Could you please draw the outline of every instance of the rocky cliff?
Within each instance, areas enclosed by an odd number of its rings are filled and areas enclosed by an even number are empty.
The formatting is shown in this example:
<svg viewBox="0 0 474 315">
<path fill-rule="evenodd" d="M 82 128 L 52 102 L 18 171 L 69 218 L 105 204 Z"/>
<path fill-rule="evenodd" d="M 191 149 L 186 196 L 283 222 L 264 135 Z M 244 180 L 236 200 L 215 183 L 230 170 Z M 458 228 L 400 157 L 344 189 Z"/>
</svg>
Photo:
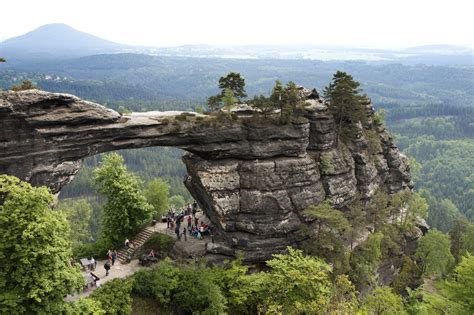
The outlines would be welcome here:
<svg viewBox="0 0 474 315">
<path fill-rule="evenodd" d="M 299 229 L 306 219 L 301 212 L 310 205 L 319 203 L 328 197 L 338 208 L 352 200 L 358 192 L 365 198 L 369 198 L 379 189 L 392 193 L 412 186 L 406 158 L 396 148 L 390 135 L 382 125 L 374 125 L 372 120 L 373 110 L 371 105 L 367 105 L 368 125 L 361 126 L 356 140 L 346 144 L 336 140 L 335 124 L 332 115 L 314 91 L 302 90 L 301 97 L 306 100 L 306 105 L 298 111 L 300 118 L 286 125 L 275 125 L 270 122 L 242 116 L 223 118 L 218 115 L 174 112 L 152 112 L 123 115 L 97 104 L 81 100 L 74 96 L 32 90 L 20 92 L 0 92 L 0 173 L 14 175 L 35 185 L 47 185 L 55 193 L 70 181 L 80 168 L 83 158 L 103 152 L 121 149 L 155 146 L 173 146 L 189 151 L 183 159 L 189 174 L 185 184 L 215 225 L 226 242 L 226 246 L 209 246 L 209 253 L 231 255 L 237 250 L 242 250 L 247 261 L 256 262 L 270 258 L 272 253 L 278 252 L 299 241 Z"/>
</svg>

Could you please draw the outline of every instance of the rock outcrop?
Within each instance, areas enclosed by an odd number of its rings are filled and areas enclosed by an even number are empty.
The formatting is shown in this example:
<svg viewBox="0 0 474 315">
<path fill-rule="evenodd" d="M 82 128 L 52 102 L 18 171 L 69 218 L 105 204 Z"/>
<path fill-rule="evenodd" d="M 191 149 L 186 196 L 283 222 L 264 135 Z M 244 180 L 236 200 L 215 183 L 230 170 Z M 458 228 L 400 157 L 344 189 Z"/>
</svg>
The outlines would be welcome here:
<svg viewBox="0 0 474 315">
<path fill-rule="evenodd" d="M 224 119 L 217 116 L 177 112 L 152 112 L 123 115 L 99 105 L 68 95 L 31 90 L 20 92 L 0 92 L 0 173 L 14 175 L 35 185 L 45 185 L 57 192 L 70 181 L 81 167 L 83 158 L 111 150 L 157 146 L 171 146 L 181 148 L 189 152 L 183 159 L 189 174 L 185 184 L 204 210 L 225 241 L 226 245 L 210 246 L 209 253 L 230 256 L 237 250 L 243 251 L 246 261 L 257 262 L 270 258 L 272 253 L 283 251 L 289 245 L 296 245 L 301 238 L 300 227 L 307 220 L 301 212 L 308 206 L 330 198 L 336 206 L 342 206 L 353 199 L 358 192 L 365 198 L 370 198 L 379 188 L 391 193 L 412 186 L 406 159 L 395 146 L 391 137 L 382 125 L 375 127 L 369 118 L 369 126 L 360 126 L 361 135 L 358 140 L 347 145 L 336 139 L 334 118 L 315 90 L 302 90 L 301 97 L 307 100 L 307 106 L 298 113 L 305 118 L 282 126 L 243 117 Z M 368 105 L 368 116 L 374 112 Z"/>
</svg>

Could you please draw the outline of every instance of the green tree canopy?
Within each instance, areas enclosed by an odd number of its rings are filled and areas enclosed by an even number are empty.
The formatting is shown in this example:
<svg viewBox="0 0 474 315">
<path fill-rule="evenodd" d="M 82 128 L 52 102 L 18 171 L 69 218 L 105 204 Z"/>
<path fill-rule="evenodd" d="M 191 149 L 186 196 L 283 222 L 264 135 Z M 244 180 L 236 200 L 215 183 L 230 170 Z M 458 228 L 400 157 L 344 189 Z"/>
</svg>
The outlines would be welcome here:
<svg viewBox="0 0 474 315">
<path fill-rule="evenodd" d="M 64 307 L 63 299 L 66 295 L 82 288 L 84 281 L 77 267 L 71 266 L 70 260 L 72 255 L 68 224 L 63 215 L 49 208 L 54 199 L 46 187 L 33 188 L 29 183 L 23 182 L 15 177 L 4 175 L 0 175 L 0 303 L 0 313 L 6 314 L 33 313 L 58 314 Z"/>
<path fill-rule="evenodd" d="M 231 72 L 225 76 L 219 78 L 219 87 L 221 90 L 219 94 L 214 96 L 210 96 L 207 100 L 207 103 L 210 109 L 214 111 L 219 109 L 222 106 L 228 106 L 240 102 L 243 98 L 247 97 L 245 90 L 245 80 L 239 73 Z"/>
<path fill-rule="evenodd" d="M 466 314 L 474 314 L 474 256 L 468 255 L 463 257 L 461 261 L 454 271 L 454 275 L 451 280 L 447 281 L 446 286 L 446 294 L 451 300 L 461 304 Z"/>
<path fill-rule="evenodd" d="M 272 269 L 269 273 L 262 273 L 263 279 L 262 292 L 260 292 L 260 309 L 262 312 L 287 314 L 310 313 L 324 314 L 325 310 L 329 307 L 333 287 L 330 277 L 331 267 L 320 259 L 309 256 L 305 256 L 301 250 L 288 248 L 288 254 L 284 255 L 278 254 L 271 260 L 267 261 L 267 265 Z"/>
<path fill-rule="evenodd" d="M 121 279 L 117 278 L 105 283 L 102 287 L 98 288 L 90 295 L 89 299 L 99 304 L 106 314 L 110 314 L 125 315 L 131 314 L 132 306 L 132 300 L 131 293 L 133 285 L 133 281 L 130 279 Z"/>
<path fill-rule="evenodd" d="M 274 108 L 280 110 L 280 123 L 287 123 L 290 121 L 294 111 L 298 102 L 298 91 L 297 87 L 295 83 L 291 81 L 288 82 L 286 86 L 282 85 L 281 81 L 277 80 L 272 90 L 272 93 L 269 98 L 271 103 Z"/>
<path fill-rule="evenodd" d="M 155 218 L 160 218 L 169 208 L 169 187 L 167 183 L 163 180 L 159 178 L 156 178 L 148 183 L 147 187 L 144 194 L 149 204 L 153 206 L 153 211 Z"/>
<path fill-rule="evenodd" d="M 152 208 L 146 200 L 141 191 L 141 183 L 138 177 L 128 171 L 124 163 L 123 157 L 116 153 L 111 153 L 104 156 L 99 168 L 94 171 L 94 181 L 97 188 L 100 193 L 106 196 L 107 200 L 103 207 L 102 218 L 102 232 L 103 238 L 109 246 L 116 245 L 120 243 L 124 238 L 133 236 L 144 222 L 150 218 Z"/>
<path fill-rule="evenodd" d="M 240 73 L 230 72 L 226 76 L 219 79 L 219 87 L 221 90 L 221 97 L 225 97 L 225 91 L 228 89 L 232 91 L 234 97 L 239 101 L 243 98 L 247 97 L 245 90 L 245 80 Z"/>
<path fill-rule="evenodd" d="M 461 237 L 461 254 L 466 255 L 464 254 L 469 254 L 474 255 L 474 223 L 469 223 L 471 224 L 468 224 L 465 231 Z"/>
<path fill-rule="evenodd" d="M 387 287 L 378 287 L 369 295 L 364 299 L 361 309 L 369 314 L 378 315 L 399 315 L 406 314 L 406 311 L 404 309 L 403 301 L 402 297 L 392 292 L 391 288 Z"/>
<path fill-rule="evenodd" d="M 176 209 L 179 209 L 184 207 L 186 202 L 183 196 L 179 195 L 174 195 L 169 198 L 169 202 L 170 206 Z"/>
<path fill-rule="evenodd" d="M 441 275 L 445 273 L 450 265 L 453 263 L 454 259 L 450 251 L 451 246 L 451 242 L 448 236 L 437 230 L 430 230 L 427 234 L 420 239 L 416 253 L 416 257 L 422 259 L 423 267 L 423 273 L 428 276 L 437 275 Z"/>
</svg>

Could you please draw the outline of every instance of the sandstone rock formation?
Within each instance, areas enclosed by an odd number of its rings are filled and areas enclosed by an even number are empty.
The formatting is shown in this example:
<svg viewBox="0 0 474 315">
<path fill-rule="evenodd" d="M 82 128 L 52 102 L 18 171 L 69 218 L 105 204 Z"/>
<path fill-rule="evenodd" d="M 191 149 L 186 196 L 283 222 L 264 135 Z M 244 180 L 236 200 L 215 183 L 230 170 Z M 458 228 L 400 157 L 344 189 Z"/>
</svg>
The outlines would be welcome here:
<svg viewBox="0 0 474 315">
<path fill-rule="evenodd" d="M 302 90 L 301 97 L 307 100 L 307 106 L 299 114 L 305 117 L 282 127 L 243 117 L 223 120 L 218 117 L 193 113 L 169 112 L 152 112 L 123 115 L 99 105 L 69 95 L 30 90 L 21 92 L 0 92 L 0 173 L 14 175 L 35 185 L 47 185 L 56 193 L 69 182 L 81 167 L 83 158 L 103 152 L 121 149 L 155 146 L 172 146 L 181 148 L 189 152 L 183 159 L 189 174 L 185 184 L 226 241 L 226 246 L 209 246 L 209 253 L 229 255 L 240 249 L 248 262 L 257 262 L 270 258 L 272 253 L 282 251 L 289 245 L 295 245 L 301 236 L 298 232 L 303 222 L 307 220 L 302 213 L 305 208 L 329 198 L 340 207 L 353 199 L 358 191 L 365 198 L 370 198 L 378 188 L 391 193 L 412 186 L 406 158 L 400 154 L 388 132 L 381 126 L 372 126 L 373 122 L 369 119 L 369 126 L 360 126 L 361 136 L 356 142 L 348 145 L 337 143 L 333 117 L 314 90 Z M 376 131 L 375 136 L 379 145 L 369 150 L 370 141 L 365 138 L 368 128 Z M 368 116 L 373 114 L 372 106 L 368 106 Z"/>
</svg>

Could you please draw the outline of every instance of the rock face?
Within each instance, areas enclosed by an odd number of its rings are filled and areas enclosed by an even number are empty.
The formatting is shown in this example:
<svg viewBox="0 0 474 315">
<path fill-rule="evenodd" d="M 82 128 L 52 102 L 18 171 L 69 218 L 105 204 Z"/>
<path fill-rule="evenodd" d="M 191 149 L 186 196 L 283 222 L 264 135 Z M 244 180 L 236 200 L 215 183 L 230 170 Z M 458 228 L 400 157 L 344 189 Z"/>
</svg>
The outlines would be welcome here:
<svg viewBox="0 0 474 315">
<path fill-rule="evenodd" d="M 347 146 L 337 140 L 334 120 L 326 105 L 322 103 L 315 90 L 307 90 L 300 96 L 307 100 L 307 106 L 299 113 L 306 118 L 282 127 L 248 118 L 222 119 L 216 116 L 176 112 L 152 112 L 123 115 L 97 104 L 81 100 L 74 96 L 32 90 L 20 92 L 0 92 L 0 173 L 14 175 L 35 185 L 47 185 L 55 193 L 70 181 L 81 167 L 83 158 L 103 152 L 121 149 L 155 146 L 172 146 L 181 148 L 189 152 L 183 159 L 189 174 L 185 184 L 224 238 L 227 246 L 209 246 L 209 253 L 230 256 L 237 250 L 243 251 L 246 261 L 257 262 L 270 258 L 272 253 L 281 252 L 289 245 L 297 244 L 301 236 L 298 232 L 305 218 L 301 212 L 308 206 L 330 198 L 336 206 L 342 206 L 353 199 L 358 191 L 364 198 L 370 198 L 379 188 L 391 193 L 412 186 L 406 159 L 395 146 L 389 133 L 381 126 L 374 126 L 370 119 L 369 126 L 361 126 L 361 138 Z M 370 138 L 376 137 L 378 146 L 369 150 L 370 142 L 363 137 L 366 129 L 377 130 Z M 368 116 L 374 112 L 368 105 Z"/>
</svg>

